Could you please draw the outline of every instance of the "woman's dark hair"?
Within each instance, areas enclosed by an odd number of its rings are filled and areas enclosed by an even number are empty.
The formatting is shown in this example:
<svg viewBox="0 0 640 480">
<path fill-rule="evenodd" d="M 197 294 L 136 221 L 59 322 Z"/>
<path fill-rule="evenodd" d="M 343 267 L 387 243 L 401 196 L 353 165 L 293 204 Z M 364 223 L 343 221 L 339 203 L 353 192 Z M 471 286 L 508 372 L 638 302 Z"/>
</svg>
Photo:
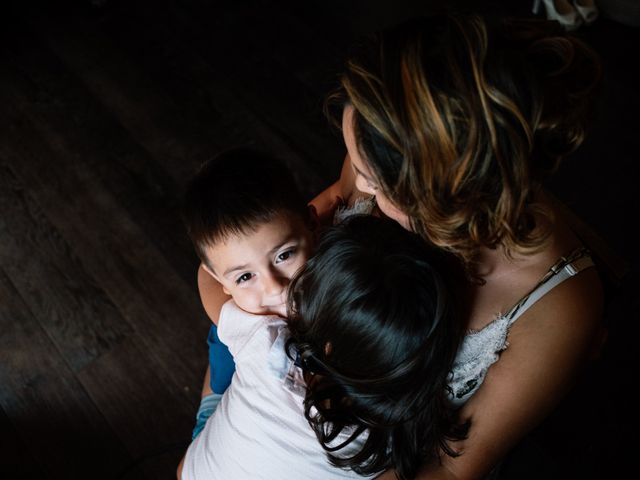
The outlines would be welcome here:
<svg viewBox="0 0 640 480">
<path fill-rule="evenodd" d="M 230 235 L 245 234 L 270 221 L 278 214 L 285 213 L 299 216 L 304 222 L 309 218 L 306 203 L 300 194 L 290 170 L 276 158 L 268 154 L 245 147 L 239 147 L 224 151 L 202 165 L 187 186 L 182 214 L 184 222 L 197 254 L 203 262 L 207 262 L 205 248 L 224 240 Z"/>
<path fill-rule="evenodd" d="M 583 42 L 562 30 L 558 23 L 535 19 L 511 19 L 465 15 L 436 15 L 409 21 L 369 37 L 355 47 L 348 59 L 339 89 L 328 97 L 326 107 L 328 114 L 337 105 L 340 115 L 345 104 L 354 107 L 354 131 L 360 152 L 371 168 L 385 195 L 412 220 L 412 228 L 426 240 L 459 256 L 468 265 L 473 264 L 479 247 L 505 246 L 507 253 L 535 251 L 543 247 L 549 232 L 534 220 L 537 215 L 552 216 L 533 200 L 542 178 L 555 169 L 562 158 L 576 149 L 583 141 L 600 77 L 600 63 L 597 54 Z"/>
<path fill-rule="evenodd" d="M 393 467 L 401 479 L 414 477 L 421 465 L 438 457 L 443 452 L 456 455 L 447 442 L 464 438 L 467 426 L 458 426 L 454 409 L 449 403 L 447 382 L 461 334 L 455 299 L 445 273 L 454 267 L 446 262 L 444 253 L 427 247 L 422 239 L 391 221 L 369 216 L 355 216 L 326 232 L 320 242 L 316 253 L 293 280 L 289 292 L 289 327 L 291 334 L 287 351 L 296 350 L 308 380 L 305 402 L 305 414 L 333 465 L 352 469 L 361 474 L 371 474 Z M 357 452 L 347 447 L 358 435 L 365 435 L 364 446 Z M 340 433 L 351 437 L 340 443 Z"/>
</svg>

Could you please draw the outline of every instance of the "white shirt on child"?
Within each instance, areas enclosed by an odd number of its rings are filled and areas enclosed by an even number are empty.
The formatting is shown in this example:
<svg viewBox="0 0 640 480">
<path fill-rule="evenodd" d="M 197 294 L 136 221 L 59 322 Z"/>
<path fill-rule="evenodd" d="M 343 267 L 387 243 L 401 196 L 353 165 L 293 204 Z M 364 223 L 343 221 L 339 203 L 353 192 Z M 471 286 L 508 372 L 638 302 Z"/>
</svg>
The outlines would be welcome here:
<svg viewBox="0 0 640 480">
<path fill-rule="evenodd" d="M 305 417 L 303 403 L 305 387 L 301 371 L 285 353 L 284 347 L 287 337 L 286 322 L 277 316 L 255 315 L 242 311 L 231 299 L 223 307 L 219 318 L 218 335 L 234 357 L 236 368 L 232 381 L 214 415 L 210 417 L 200 435 L 192 442 L 186 454 L 182 474 L 182 480 L 253 479 L 314 479 L 325 480 L 363 477 L 351 471 L 332 466 Z M 364 440 L 360 437 L 349 447 L 358 449 Z M 337 444 L 347 439 L 344 433 L 336 440 Z"/>
</svg>

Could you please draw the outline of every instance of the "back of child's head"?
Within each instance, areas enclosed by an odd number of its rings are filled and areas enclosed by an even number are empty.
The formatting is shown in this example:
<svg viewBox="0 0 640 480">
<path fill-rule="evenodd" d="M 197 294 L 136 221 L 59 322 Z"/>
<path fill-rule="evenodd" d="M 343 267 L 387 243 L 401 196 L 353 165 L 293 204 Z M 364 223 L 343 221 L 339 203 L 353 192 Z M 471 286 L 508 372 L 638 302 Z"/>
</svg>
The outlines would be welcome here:
<svg viewBox="0 0 640 480">
<path fill-rule="evenodd" d="M 461 332 L 449 281 L 444 274 L 450 267 L 442 253 L 428 248 L 418 236 L 405 230 L 396 223 L 370 216 L 354 217 L 325 233 L 315 254 L 291 284 L 289 302 L 291 341 L 300 356 L 306 374 L 314 374 L 308 384 L 305 406 L 305 414 L 333 464 L 367 475 L 393 467 L 401 478 L 413 478 L 421 464 L 437 457 L 441 451 L 453 454 L 445 442 L 465 437 L 465 429 L 457 427 L 454 411 L 447 398 L 447 381 L 457 349 Z M 336 436 L 341 431 L 348 433 L 354 427 L 366 432 L 367 437 L 361 450 L 347 458 L 334 449 Z"/>
<path fill-rule="evenodd" d="M 285 165 L 272 156 L 249 148 L 235 148 L 221 153 L 205 163 L 191 180 L 186 191 L 183 214 L 188 233 L 201 260 L 206 264 L 207 260 L 205 248 L 227 240 L 231 236 L 249 234 L 259 226 L 270 221 L 279 214 L 296 215 L 306 221 L 308 210 L 292 175 Z"/>
</svg>

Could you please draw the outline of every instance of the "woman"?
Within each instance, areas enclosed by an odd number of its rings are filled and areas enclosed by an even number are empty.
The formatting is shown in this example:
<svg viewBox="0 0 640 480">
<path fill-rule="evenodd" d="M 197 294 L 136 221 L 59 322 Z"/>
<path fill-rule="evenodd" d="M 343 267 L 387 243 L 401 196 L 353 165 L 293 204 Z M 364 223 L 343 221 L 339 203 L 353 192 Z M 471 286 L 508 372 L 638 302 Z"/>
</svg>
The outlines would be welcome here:
<svg viewBox="0 0 640 480">
<path fill-rule="evenodd" d="M 341 126 L 348 152 L 339 181 L 311 202 L 321 217 L 328 217 L 335 204 L 362 194 L 374 196 L 380 212 L 421 235 L 424 240 L 456 254 L 465 266 L 470 280 L 467 295 L 466 335 L 453 374 L 451 399 L 460 406 L 460 422 L 472 422 L 467 439 L 451 445 L 460 455 L 443 455 L 440 463 L 425 466 L 418 478 L 477 479 L 489 473 L 505 454 L 552 410 L 566 392 L 597 343 L 603 304 L 601 283 L 589 257 L 541 186 L 541 179 L 582 142 L 591 99 L 599 78 L 599 61 L 590 49 L 564 32 L 555 24 L 537 20 L 501 21 L 470 17 L 436 16 L 402 25 L 374 36 L 353 51 L 338 89 L 327 105 L 341 107 Z M 394 478 L 392 471 L 382 477 Z"/>
</svg>

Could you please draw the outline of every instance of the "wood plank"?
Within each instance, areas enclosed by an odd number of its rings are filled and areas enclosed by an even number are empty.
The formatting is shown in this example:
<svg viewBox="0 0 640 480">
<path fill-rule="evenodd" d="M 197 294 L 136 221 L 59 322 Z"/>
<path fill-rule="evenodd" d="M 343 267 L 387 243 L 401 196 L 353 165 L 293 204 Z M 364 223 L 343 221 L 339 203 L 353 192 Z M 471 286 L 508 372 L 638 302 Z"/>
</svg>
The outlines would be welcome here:
<svg viewBox="0 0 640 480">
<path fill-rule="evenodd" d="M 135 335 L 123 342 L 79 373 L 78 378 L 111 426 L 116 431 L 130 453 L 136 458 L 148 457 L 139 466 L 152 478 L 175 478 L 175 470 L 189 443 L 191 431 L 195 423 L 195 409 L 186 404 L 184 395 L 167 384 L 162 364 L 145 353 L 145 348 L 139 336 Z"/>
<path fill-rule="evenodd" d="M 63 324 L 57 328 L 52 327 L 59 350 L 65 353 L 69 350 L 65 342 L 71 341 L 84 355 L 80 364 L 73 355 L 65 354 L 75 371 L 82 370 L 78 376 L 99 409 L 134 457 L 187 438 L 193 422 L 193 407 L 179 390 L 169 391 L 163 376 L 157 373 L 163 368 L 137 350 L 135 355 L 128 353 L 133 342 L 143 344 L 138 337 L 121 343 L 124 335 L 118 335 L 118 344 L 113 348 L 113 341 L 103 340 L 100 344 L 103 353 L 108 347 L 112 350 L 92 363 L 97 354 L 88 355 L 94 339 L 74 334 L 73 330 L 78 328 L 93 329 L 104 337 L 114 329 L 111 325 L 105 325 L 105 317 L 115 318 L 131 330 L 102 292 L 95 287 L 85 273 L 75 268 L 77 261 L 59 257 L 58 251 L 68 255 L 69 250 L 16 180 L 15 175 L 5 164 L 0 169 L 0 208 L 3 212 L 3 220 L 0 224 L 0 241 L 3 245 L 0 255 L 0 264 L 7 268 L 32 309 L 41 310 L 39 302 L 44 299 L 45 304 L 43 323 L 48 326 L 52 318 Z M 181 451 L 175 449 L 162 456 L 156 457 L 144 463 L 145 470 L 152 469 L 148 478 L 168 478 L 173 476 Z M 92 311 L 86 312 L 87 299 L 91 300 Z M 144 424 L 137 423 L 134 419 L 144 419 Z"/>
<path fill-rule="evenodd" d="M 162 73 L 149 71 L 126 51 L 137 48 L 135 42 L 122 50 L 114 48 L 114 40 L 103 33 L 103 21 L 79 8 L 61 8 L 57 6 L 50 11 L 38 9 L 24 12 L 25 37 L 36 38 L 41 37 L 66 67 L 52 67 L 53 60 L 47 60 L 47 70 L 52 70 L 51 78 L 59 84 L 58 91 L 67 82 L 83 82 L 91 94 L 93 105 L 89 104 L 86 95 L 74 99 L 70 107 L 75 107 L 76 114 L 82 114 L 84 104 L 88 104 L 93 111 L 98 102 L 122 124 L 138 142 L 150 152 L 177 186 L 183 185 L 202 162 L 225 145 L 225 132 L 216 134 L 221 128 L 220 115 L 217 111 L 201 107 L 191 110 L 196 105 L 193 101 L 186 105 L 173 101 L 176 91 L 167 91 L 162 88 Z M 163 48 L 163 38 L 153 38 L 154 49 Z M 179 88 L 190 90 L 191 85 L 183 80 Z M 38 58 L 32 61 L 37 65 L 44 59 Z M 65 78 L 56 78 L 66 69 Z M 78 87 L 74 85 L 73 90 L 78 91 Z"/>
<path fill-rule="evenodd" d="M 237 85 L 237 76 L 229 77 L 237 66 L 228 64 L 229 58 L 218 57 L 214 67 L 182 39 L 189 34 L 190 27 L 182 25 L 178 29 L 175 14 L 159 8 L 137 12 L 135 5 L 126 5 L 123 12 L 113 11 L 99 22 L 71 11 L 64 19 L 45 17 L 30 17 L 29 22 L 34 28 L 35 34 L 42 35 L 60 58 L 70 67 L 122 122 L 143 145 L 164 163 L 171 166 L 174 177 L 184 182 L 194 169 L 176 170 L 189 162 L 178 147 L 173 155 L 166 145 L 153 144 L 149 139 L 166 139 L 168 133 L 178 144 L 198 136 L 197 131 L 213 138 L 210 142 L 226 147 L 255 140 L 257 146 L 277 153 L 291 165 L 304 191 L 314 192 L 326 185 L 329 180 L 322 179 L 317 168 L 308 168 L 309 158 L 319 157 L 326 148 L 308 144 L 307 140 L 315 135 L 311 129 L 304 134 L 301 119 L 291 116 L 282 122 L 263 116 L 255 109 L 265 110 L 242 96 L 245 87 Z M 184 124 L 192 128 L 178 138 L 176 132 L 185 132 L 185 126 L 168 126 L 167 118 L 185 119 Z M 286 123 L 295 124 L 299 140 L 287 130 Z M 271 96 L 261 88 L 257 104 Z M 336 165 L 341 161 L 341 153 L 333 155 Z M 337 168 L 330 168 L 331 179 L 336 176 Z M 335 142 L 326 130 L 327 143 Z M 289 103 L 297 101 L 289 92 Z M 93 55 L 96 50 L 101 52 L 100 58 Z M 75 41 L 76 36 L 81 36 L 83 41 Z"/>
<path fill-rule="evenodd" d="M 77 372 L 105 352 L 122 341 L 132 330 L 131 326 L 123 319 L 117 309 L 91 276 L 87 274 L 69 247 L 56 230 L 47 220 L 40 209 L 19 181 L 10 166 L 0 163 L 0 209 L 3 213 L 0 223 L 0 264 L 20 293 L 34 315 L 46 331 L 72 369 Z"/>
<path fill-rule="evenodd" d="M 32 456 L 28 449 L 27 445 L 23 442 L 20 436 L 11 423 L 9 418 L 1 407 L 0 410 L 0 465 L 5 475 L 10 475 L 10 478 L 18 480 L 32 480 L 45 478 L 45 474 L 39 465 L 36 457 Z"/>
<path fill-rule="evenodd" d="M 124 448 L 84 390 L 52 342 L 33 316 L 4 271 L 0 270 L 0 374 L 0 406 L 4 411 L 22 440 L 29 447 L 29 454 L 37 459 L 44 474 L 38 478 L 67 479 L 113 479 L 131 460 Z"/>
<path fill-rule="evenodd" d="M 223 5 L 206 1 L 180 2 L 180 7 L 186 12 L 192 23 L 201 24 L 203 29 L 208 29 L 221 15 L 222 9 L 227 15 L 232 12 L 231 21 L 219 22 L 224 24 L 229 23 L 232 28 L 240 27 L 243 32 L 251 32 L 251 35 L 242 35 L 242 49 L 251 51 L 253 56 L 262 58 L 271 65 L 271 78 L 276 82 L 290 78 L 297 80 L 301 85 L 299 99 L 305 101 L 304 108 L 312 108 L 320 119 L 321 128 L 326 125 L 320 115 L 320 106 L 330 87 L 334 85 L 338 74 L 341 70 L 348 44 L 335 41 L 336 30 L 344 30 L 340 24 L 328 26 L 314 21 L 313 25 L 294 13 L 297 6 L 318 16 L 324 9 L 320 5 L 310 6 L 310 2 L 299 3 L 253 1 Z"/>
<path fill-rule="evenodd" d="M 254 32 L 247 26 L 247 22 L 261 22 L 265 12 L 259 8 L 233 9 L 227 8 L 214 11 L 206 17 L 192 17 L 174 2 L 167 1 L 165 8 L 152 12 L 151 25 L 166 25 L 168 34 L 184 45 L 186 51 L 192 51 L 205 61 L 213 72 L 217 73 L 217 79 L 224 92 L 231 92 L 253 111 L 280 136 L 288 140 L 292 147 L 303 155 L 299 169 L 311 169 L 320 175 L 325 185 L 336 177 L 343 155 L 341 143 L 330 132 L 318 109 L 322 98 L 310 98 L 304 87 L 288 69 L 278 68 L 267 51 L 259 46 L 269 40 L 253 42 Z M 298 39 L 291 37 L 291 42 Z"/>
<path fill-rule="evenodd" d="M 113 13 L 97 26 L 109 40 L 109 45 L 119 47 L 113 58 L 132 58 L 134 63 L 144 66 L 145 71 L 153 73 L 154 82 L 159 82 L 174 98 L 190 99 L 188 104 L 208 104 L 229 124 L 246 133 L 240 137 L 248 138 L 255 137 L 257 145 L 280 154 L 298 174 L 303 188 L 317 189 L 321 182 L 323 186 L 327 182 L 319 177 L 328 156 L 324 154 L 328 145 L 336 143 L 315 105 L 310 115 L 316 115 L 325 137 L 318 141 L 318 128 L 305 128 L 310 109 L 299 109 L 300 99 L 294 96 L 293 87 L 285 89 L 267 78 L 262 78 L 251 59 L 242 59 L 242 70 L 238 71 L 238 58 L 248 54 L 244 51 L 235 56 L 226 51 L 229 43 L 236 45 L 242 35 L 230 20 L 218 19 L 210 27 L 226 38 L 218 46 L 213 39 L 194 37 L 194 25 L 185 24 L 184 13 L 178 6 L 166 4 L 149 10 L 130 4 Z M 38 31 L 46 32 L 53 49 L 78 72 L 88 69 L 71 58 L 69 54 L 77 58 L 78 45 L 59 44 L 59 36 L 53 37 L 45 25 L 38 25 Z M 284 116 L 280 114 L 281 103 L 300 112 L 289 112 Z M 273 97 L 275 87 L 286 92 L 286 99 Z M 88 28 L 85 22 L 78 19 L 72 28 Z M 246 99 L 248 81 L 256 94 Z M 315 158 L 323 157 L 317 169 L 311 162 Z M 277 75 L 292 83 L 284 72 Z M 337 154 L 335 162 L 339 164 L 341 155 Z M 158 49 L 159 42 L 167 46 Z M 337 170 L 331 169 L 332 179 Z M 216 52 L 208 52 L 215 46 Z M 145 23 L 144 30 L 138 27 Z M 166 8 L 177 8 L 168 12 Z M 215 129 L 208 134 L 215 135 Z"/>
<path fill-rule="evenodd" d="M 155 244 L 185 281 L 192 283 L 197 265 L 197 260 L 182 225 L 179 212 L 183 183 L 178 183 L 162 168 L 154 160 L 104 108 L 84 86 L 81 82 L 25 29 L 15 33 L 16 43 L 12 45 L 13 51 L 5 53 L 5 67 L 14 71 L 14 75 L 5 75 L 7 82 L 13 84 L 13 90 L 18 92 L 14 98 L 30 115 L 38 117 L 42 135 L 57 145 L 72 144 L 75 157 L 89 168 L 93 173 L 112 193 L 147 234 L 150 241 Z"/>
<path fill-rule="evenodd" d="M 0 165 L 0 209 L 3 213 L 3 219 L 0 223 L 0 263 L 11 276 L 30 309 L 45 327 L 70 366 L 76 372 L 82 369 L 80 376 L 82 382 L 102 413 L 134 457 L 177 440 L 167 441 L 168 433 L 179 435 L 179 439 L 188 438 L 188 432 L 193 422 L 193 408 L 180 391 L 171 393 L 156 372 L 156 378 L 147 371 L 154 362 L 138 352 L 135 360 L 128 358 L 115 368 L 111 359 L 124 349 L 119 344 L 131 330 L 111 303 L 78 266 L 77 260 L 72 258 L 68 248 L 18 182 L 13 172 L 5 165 Z M 173 476 L 181 451 L 172 451 L 145 464 L 146 469 L 155 467 L 148 478 L 166 478 Z M 144 412 L 150 422 L 144 427 L 130 420 L 143 417 Z M 115 349 L 92 363 L 98 355 L 111 349 L 115 343 Z M 140 382 L 139 374 L 148 380 L 158 380 L 148 384 Z M 113 323 L 124 328 L 116 332 Z M 154 364 L 154 372 L 162 368 Z M 167 409 L 166 405 L 173 405 L 175 409 Z M 12 365 L 11 357 L 5 364 Z"/>
<path fill-rule="evenodd" d="M 44 214 L 60 233 L 75 254 L 85 270 L 102 288 L 116 307 L 142 337 L 142 341 L 150 355 L 158 359 L 166 372 L 166 382 L 173 382 L 174 388 L 186 394 L 192 407 L 196 407 L 206 361 L 206 333 L 209 325 L 197 297 L 194 278 L 193 285 L 187 285 L 152 244 L 146 235 L 105 187 L 90 163 L 77 152 L 75 144 L 68 134 L 56 134 L 52 125 L 38 113 L 37 97 L 31 101 L 21 95 L 20 87 L 3 75 L 0 79 L 0 100 L 5 107 L 0 123 L 0 130 L 6 134 L 0 145 L 0 158 L 11 167 L 23 185 L 29 185 L 30 192 L 41 207 Z M 175 229 L 183 228 L 178 224 Z"/>
</svg>

